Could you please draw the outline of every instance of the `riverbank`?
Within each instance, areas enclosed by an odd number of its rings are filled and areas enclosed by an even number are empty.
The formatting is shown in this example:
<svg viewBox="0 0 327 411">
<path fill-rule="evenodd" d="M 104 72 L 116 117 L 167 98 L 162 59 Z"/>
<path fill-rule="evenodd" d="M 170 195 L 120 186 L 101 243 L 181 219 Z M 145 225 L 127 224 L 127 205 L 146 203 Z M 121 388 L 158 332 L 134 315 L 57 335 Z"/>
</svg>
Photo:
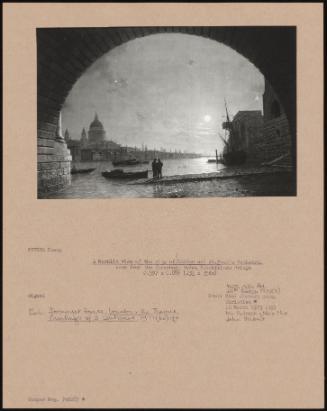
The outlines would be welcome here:
<svg viewBox="0 0 327 411">
<path fill-rule="evenodd" d="M 130 185 L 159 185 L 157 184 L 163 185 L 192 182 L 197 182 L 213 180 L 227 179 L 243 177 L 254 176 L 258 176 L 285 173 L 289 175 L 292 171 L 291 167 L 271 166 L 260 166 L 262 167 L 224 168 L 217 172 L 196 174 L 175 175 L 171 176 L 165 176 L 160 179 L 154 178 L 141 179 L 127 183 Z"/>
<path fill-rule="evenodd" d="M 92 173 L 72 174 L 71 185 L 60 191 L 46 194 L 45 198 L 67 199 L 116 198 L 190 198 L 219 197 L 268 196 L 294 196 L 296 192 L 295 176 L 290 169 L 278 167 L 250 165 L 241 167 L 226 167 L 220 164 L 210 163 L 204 158 L 186 160 L 165 160 L 164 165 L 164 178 L 159 180 L 149 178 L 138 180 L 123 180 L 109 179 L 102 176 L 103 171 L 115 169 L 110 162 L 84 162 L 75 166 L 79 168 L 97 167 Z M 126 167 L 126 171 L 141 171 L 147 167 Z M 148 176 L 152 175 L 151 169 Z"/>
</svg>

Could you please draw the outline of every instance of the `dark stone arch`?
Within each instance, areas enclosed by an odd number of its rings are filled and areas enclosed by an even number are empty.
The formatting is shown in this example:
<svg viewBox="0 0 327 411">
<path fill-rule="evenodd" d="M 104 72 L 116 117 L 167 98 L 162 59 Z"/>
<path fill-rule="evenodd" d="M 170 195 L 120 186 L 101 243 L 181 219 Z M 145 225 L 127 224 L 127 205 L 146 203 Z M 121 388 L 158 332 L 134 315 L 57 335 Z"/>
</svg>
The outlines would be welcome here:
<svg viewBox="0 0 327 411">
<path fill-rule="evenodd" d="M 52 162 L 69 162 L 69 153 L 60 150 L 64 145 L 58 123 L 61 108 L 69 92 L 77 80 L 91 64 L 110 50 L 126 42 L 136 38 L 158 33 L 181 33 L 205 37 L 227 45 L 242 55 L 255 65 L 269 81 L 278 96 L 288 118 L 293 142 L 293 163 L 295 168 L 296 134 L 296 118 L 295 114 L 296 94 L 296 32 L 294 27 L 223 27 L 126 27 L 104 28 L 45 28 L 37 29 L 37 109 L 39 192 L 57 189 L 69 182 L 69 177 L 61 179 L 53 173 L 53 185 L 50 181 L 52 177 L 43 170 L 50 168 Z M 67 163 L 66 176 L 69 168 Z"/>
<path fill-rule="evenodd" d="M 276 118 L 280 117 L 281 113 L 281 108 L 279 102 L 276 100 L 274 100 L 271 105 L 270 112 L 271 112 L 271 116 L 272 118 Z"/>
</svg>

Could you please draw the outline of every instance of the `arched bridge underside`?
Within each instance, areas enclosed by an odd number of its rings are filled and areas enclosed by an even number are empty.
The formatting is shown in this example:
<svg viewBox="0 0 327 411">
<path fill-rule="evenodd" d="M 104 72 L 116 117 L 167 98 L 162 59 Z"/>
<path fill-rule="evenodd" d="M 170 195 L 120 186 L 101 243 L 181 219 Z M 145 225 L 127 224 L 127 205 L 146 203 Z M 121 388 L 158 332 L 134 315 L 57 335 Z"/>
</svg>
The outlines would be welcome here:
<svg viewBox="0 0 327 411">
<path fill-rule="evenodd" d="M 132 27 L 98 28 L 45 28 L 37 29 L 37 72 L 38 156 L 38 192 L 58 190 L 69 183 L 68 166 L 70 158 L 58 128 L 61 109 L 68 94 L 76 81 L 93 62 L 112 49 L 130 40 L 158 33 L 181 33 L 200 36 L 220 42 L 230 47 L 245 57 L 257 67 L 270 83 L 277 94 L 288 118 L 292 139 L 292 153 L 294 168 L 296 164 L 296 34 L 295 27 L 220 27 Z"/>
</svg>

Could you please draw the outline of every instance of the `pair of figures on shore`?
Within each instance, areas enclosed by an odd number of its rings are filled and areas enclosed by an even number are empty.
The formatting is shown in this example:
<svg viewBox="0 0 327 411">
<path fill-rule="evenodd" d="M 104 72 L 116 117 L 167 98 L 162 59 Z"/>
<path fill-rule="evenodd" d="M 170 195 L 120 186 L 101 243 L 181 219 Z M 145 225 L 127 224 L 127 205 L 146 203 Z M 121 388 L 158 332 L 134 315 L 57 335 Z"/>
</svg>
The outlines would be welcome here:
<svg viewBox="0 0 327 411">
<path fill-rule="evenodd" d="M 152 162 L 152 166 L 153 178 L 162 178 L 162 170 L 163 164 L 159 158 L 155 158 Z"/>
</svg>

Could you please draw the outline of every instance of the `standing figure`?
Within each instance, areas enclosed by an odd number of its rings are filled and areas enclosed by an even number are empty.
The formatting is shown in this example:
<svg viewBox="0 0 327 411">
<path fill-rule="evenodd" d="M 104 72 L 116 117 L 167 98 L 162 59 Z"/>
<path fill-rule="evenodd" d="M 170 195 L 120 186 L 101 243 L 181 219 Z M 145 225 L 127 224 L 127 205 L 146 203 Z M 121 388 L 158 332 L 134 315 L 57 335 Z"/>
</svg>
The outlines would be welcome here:
<svg viewBox="0 0 327 411">
<path fill-rule="evenodd" d="M 158 170 L 157 163 L 157 159 L 155 158 L 152 162 L 152 166 L 153 178 L 157 178 L 158 176 Z"/>
<path fill-rule="evenodd" d="M 162 178 L 162 170 L 163 164 L 159 158 L 157 164 L 158 174 L 158 178 Z"/>
</svg>

